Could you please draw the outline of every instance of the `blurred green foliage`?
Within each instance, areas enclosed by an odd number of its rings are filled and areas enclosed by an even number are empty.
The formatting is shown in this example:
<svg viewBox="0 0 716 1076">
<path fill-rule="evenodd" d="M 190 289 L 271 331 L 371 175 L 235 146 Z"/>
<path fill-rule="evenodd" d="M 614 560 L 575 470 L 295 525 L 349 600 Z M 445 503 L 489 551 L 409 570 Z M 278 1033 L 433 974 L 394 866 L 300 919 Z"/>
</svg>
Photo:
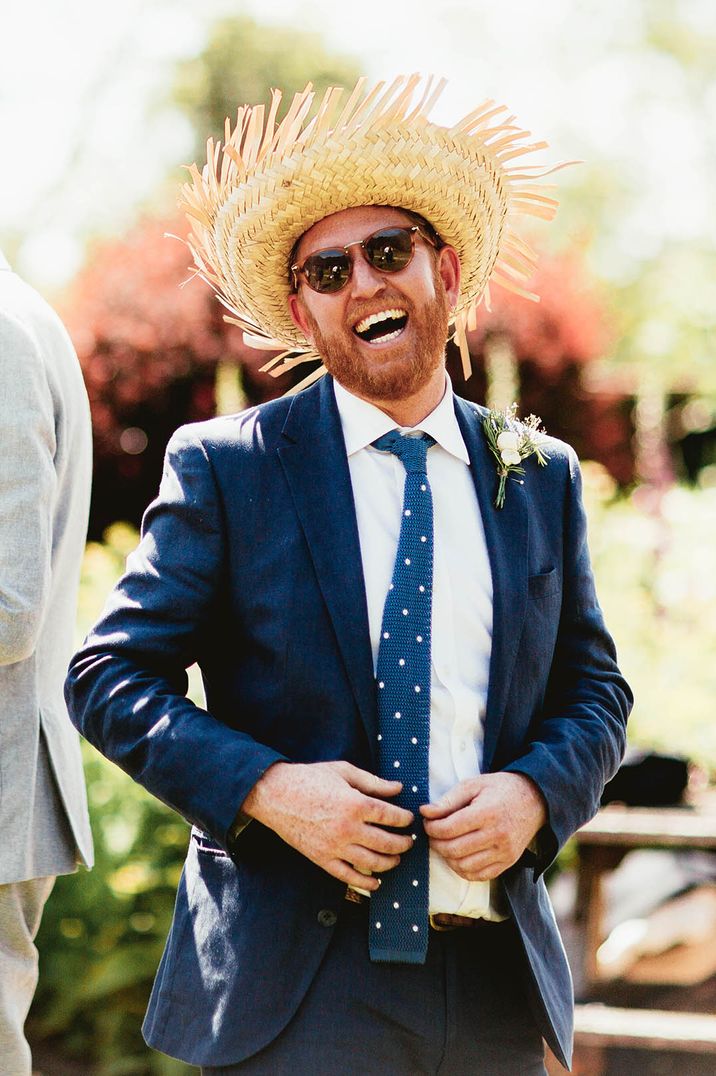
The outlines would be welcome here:
<svg viewBox="0 0 716 1076">
<path fill-rule="evenodd" d="M 205 47 L 199 55 L 179 65 L 174 92 L 175 102 L 186 114 L 196 133 L 196 154 L 200 161 L 205 160 L 205 146 L 208 135 L 223 140 L 225 118 L 229 117 L 234 124 L 238 107 L 244 104 L 269 104 L 271 88 L 280 88 L 284 95 L 278 118 L 282 118 L 294 93 L 312 83 L 318 100 L 327 87 L 338 85 L 349 88 L 361 74 L 354 59 L 328 52 L 319 35 L 287 27 L 261 25 L 248 16 L 226 18 L 216 23 Z"/>
<path fill-rule="evenodd" d="M 712 539 L 716 526 L 716 488 L 674 486 L 661 492 L 647 486 L 637 487 L 630 497 L 613 498 L 614 485 L 601 467 L 594 464 L 584 464 L 585 492 L 590 520 L 590 544 L 601 604 L 618 649 L 620 664 L 635 692 L 635 705 L 630 724 L 630 742 L 685 755 L 702 767 L 713 779 L 716 775 L 716 570 Z"/>
<path fill-rule="evenodd" d="M 95 868 L 89 873 L 59 878 L 46 908 L 38 941 L 41 954 L 41 979 L 27 1030 L 34 1040 L 55 1041 L 62 1056 L 96 1064 L 96 1072 L 105 1076 L 190 1073 L 197 1070 L 149 1051 L 141 1040 L 140 1029 L 149 991 L 169 927 L 174 898 L 188 837 L 188 826 L 153 799 L 116 768 L 87 747 L 86 768 L 96 853 Z"/>
<path fill-rule="evenodd" d="M 198 1070 L 148 1050 L 141 1039 L 140 1028 L 148 996 L 170 924 L 175 894 L 188 841 L 189 826 L 88 745 L 83 746 L 96 858 L 94 870 L 58 879 L 44 914 L 38 941 L 41 957 L 41 979 L 27 1026 L 31 1041 L 55 1046 L 59 1055 L 85 1064 L 99 1076 L 180 1076 Z M 137 544 L 136 530 L 118 523 L 106 531 L 105 542 L 87 545 L 79 596 L 78 643 L 97 618 L 109 592 L 123 570 L 126 555 Z M 193 677 L 193 693 L 199 686 Z"/>
</svg>

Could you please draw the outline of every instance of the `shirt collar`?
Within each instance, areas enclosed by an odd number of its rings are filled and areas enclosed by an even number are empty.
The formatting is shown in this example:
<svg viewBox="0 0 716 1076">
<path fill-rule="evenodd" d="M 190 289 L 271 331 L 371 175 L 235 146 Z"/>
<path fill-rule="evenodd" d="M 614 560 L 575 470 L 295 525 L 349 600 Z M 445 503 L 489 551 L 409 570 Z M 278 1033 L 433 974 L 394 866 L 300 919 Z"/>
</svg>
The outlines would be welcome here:
<svg viewBox="0 0 716 1076">
<path fill-rule="evenodd" d="M 398 427 L 393 419 L 374 405 L 354 395 L 334 380 L 335 396 L 348 457 L 369 446 L 380 436 L 397 428 L 403 433 L 417 431 L 426 432 L 447 452 L 469 465 L 469 456 L 455 414 L 451 381 L 446 372 L 445 392 L 440 402 L 432 412 L 412 428 Z"/>
</svg>

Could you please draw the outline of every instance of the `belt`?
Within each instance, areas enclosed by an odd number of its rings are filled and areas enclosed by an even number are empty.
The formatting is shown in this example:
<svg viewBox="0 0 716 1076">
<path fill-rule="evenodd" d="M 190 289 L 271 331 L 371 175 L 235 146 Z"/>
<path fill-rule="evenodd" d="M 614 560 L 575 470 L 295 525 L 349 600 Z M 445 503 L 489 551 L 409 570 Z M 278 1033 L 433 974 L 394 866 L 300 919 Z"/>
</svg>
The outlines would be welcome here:
<svg viewBox="0 0 716 1076">
<path fill-rule="evenodd" d="M 433 913 L 429 915 L 430 928 L 442 932 L 463 928 L 475 928 L 483 925 L 488 921 L 482 918 L 475 918 L 453 913 Z M 345 895 L 346 900 L 352 903 L 361 904 L 368 902 L 369 897 L 348 886 Z"/>
</svg>

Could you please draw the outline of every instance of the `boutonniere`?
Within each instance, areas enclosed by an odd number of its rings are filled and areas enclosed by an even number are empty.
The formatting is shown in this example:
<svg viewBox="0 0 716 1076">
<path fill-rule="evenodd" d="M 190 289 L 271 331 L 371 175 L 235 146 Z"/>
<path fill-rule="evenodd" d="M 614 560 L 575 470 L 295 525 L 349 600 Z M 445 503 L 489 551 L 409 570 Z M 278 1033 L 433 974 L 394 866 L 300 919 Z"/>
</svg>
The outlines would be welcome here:
<svg viewBox="0 0 716 1076">
<path fill-rule="evenodd" d="M 546 466 L 549 458 L 541 448 L 546 436 L 545 432 L 541 427 L 541 421 L 536 415 L 531 415 L 524 421 L 517 420 L 515 403 L 508 408 L 500 410 L 491 410 L 483 422 L 483 427 L 489 448 L 496 460 L 499 483 L 494 506 L 500 509 L 504 506 L 507 478 L 511 475 L 524 475 L 525 471 L 521 465 L 524 460 L 534 454 L 540 466 Z"/>
</svg>

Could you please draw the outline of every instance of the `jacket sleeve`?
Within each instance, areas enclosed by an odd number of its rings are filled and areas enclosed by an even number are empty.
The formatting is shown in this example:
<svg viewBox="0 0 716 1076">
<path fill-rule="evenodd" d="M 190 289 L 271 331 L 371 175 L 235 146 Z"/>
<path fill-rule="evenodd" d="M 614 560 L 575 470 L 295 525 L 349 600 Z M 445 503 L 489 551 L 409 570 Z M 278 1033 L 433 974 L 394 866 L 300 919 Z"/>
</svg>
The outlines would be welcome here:
<svg viewBox="0 0 716 1076">
<path fill-rule="evenodd" d="M 186 669 L 196 660 L 200 637 L 211 616 L 224 576 L 224 540 L 223 519 L 211 467 L 204 447 L 189 427 L 178 430 L 168 446 L 159 494 L 145 515 L 141 543 L 127 561 L 127 570 L 111 596 L 106 611 L 71 663 L 65 688 L 70 717 L 83 735 L 99 750 L 165 803 L 227 847 L 237 811 L 261 774 L 283 756 L 215 718 L 186 697 Z"/>
<path fill-rule="evenodd" d="M 548 822 L 538 834 L 535 876 L 543 872 L 569 837 L 597 812 L 604 785 L 618 768 L 625 749 L 627 720 L 634 698 L 618 667 L 614 642 L 607 630 L 597 598 L 587 542 L 587 524 L 582 499 L 581 473 L 575 453 L 569 448 L 563 527 L 563 595 L 557 639 L 543 707 L 526 752 L 504 768 L 530 777 L 543 794 L 548 810 Z"/>
<path fill-rule="evenodd" d="M 42 357 L 33 336 L 11 314 L 0 311 L 0 666 L 15 663 L 28 658 L 35 649 L 49 592 L 52 543 L 52 518 L 56 487 L 54 459 L 56 447 L 53 403 Z"/>
</svg>

